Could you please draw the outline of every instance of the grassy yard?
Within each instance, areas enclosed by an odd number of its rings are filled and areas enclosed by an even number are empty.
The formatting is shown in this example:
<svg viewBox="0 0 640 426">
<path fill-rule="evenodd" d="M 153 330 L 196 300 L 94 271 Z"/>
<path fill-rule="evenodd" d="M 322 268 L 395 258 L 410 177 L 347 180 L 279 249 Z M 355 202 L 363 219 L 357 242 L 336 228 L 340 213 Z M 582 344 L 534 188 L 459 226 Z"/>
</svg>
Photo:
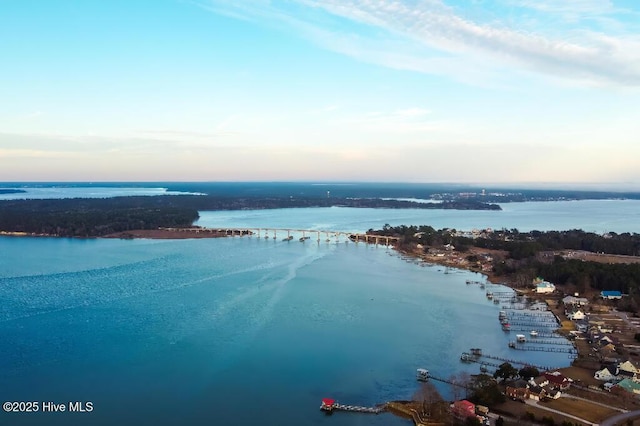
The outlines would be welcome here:
<svg viewBox="0 0 640 426">
<path fill-rule="evenodd" d="M 502 414 L 519 419 L 518 425 L 531 424 L 527 417 L 527 413 L 531 413 L 535 418 L 538 421 L 545 417 L 553 419 L 556 425 L 560 425 L 565 421 L 570 422 L 574 424 L 585 425 L 584 423 L 578 422 L 574 419 L 547 411 L 537 407 L 528 405 L 519 402 L 507 401 L 492 408 L 496 414 Z"/>
<path fill-rule="evenodd" d="M 550 408 L 564 412 L 568 414 L 573 415 L 594 423 L 598 423 L 607 418 L 620 413 L 619 411 L 590 403 L 591 402 L 570 398 L 562 397 L 557 400 L 548 401 L 540 404 L 542 406 Z"/>
</svg>

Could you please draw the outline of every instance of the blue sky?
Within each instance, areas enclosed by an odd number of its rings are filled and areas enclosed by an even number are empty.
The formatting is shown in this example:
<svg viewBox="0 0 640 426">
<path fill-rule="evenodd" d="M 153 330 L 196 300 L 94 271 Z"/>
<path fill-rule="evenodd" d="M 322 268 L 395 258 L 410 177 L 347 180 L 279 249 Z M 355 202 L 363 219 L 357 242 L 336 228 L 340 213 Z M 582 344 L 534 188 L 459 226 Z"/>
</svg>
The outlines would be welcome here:
<svg viewBox="0 0 640 426">
<path fill-rule="evenodd" d="M 496 183 L 604 183 L 637 189 L 640 184 L 640 4 L 634 0 L 420 0 L 408 1 L 330 0 L 326 1 L 122 0 L 5 0 L 0 5 L 0 181 L 196 180 L 201 181 L 270 180 L 326 180 Z"/>
</svg>

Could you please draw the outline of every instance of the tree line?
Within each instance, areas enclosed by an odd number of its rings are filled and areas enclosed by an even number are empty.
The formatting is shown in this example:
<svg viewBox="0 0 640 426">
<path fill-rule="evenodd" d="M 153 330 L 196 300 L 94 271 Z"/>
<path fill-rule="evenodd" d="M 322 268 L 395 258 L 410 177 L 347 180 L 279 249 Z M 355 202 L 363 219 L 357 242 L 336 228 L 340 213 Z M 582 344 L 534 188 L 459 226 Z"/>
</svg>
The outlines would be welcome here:
<svg viewBox="0 0 640 426">
<path fill-rule="evenodd" d="M 245 210 L 316 207 L 393 208 L 453 209 L 499 209 L 500 206 L 470 201 L 421 204 L 398 200 L 333 198 L 255 197 L 220 197 L 201 195 L 173 195 L 169 196 L 140 196 L 97 199 L 50 199 L 8 200 L 0 201 L 0 231 L 29 233 L 71 237 L 95 237 L 117 232 L 141 229 L 155 229 L 159 227 L 189 227 L 199 218 L 198 211 L 233 210 Z"/>
<path fill-rule="evenodd" d="M 580 250 L 608 254 L 636 256 L 640 255 L 640 233 L 610 233 L 601 235 L 580 230 L 520 232 L 516 229 L 485 232 L 481 237 L 473 238 L 462 236 L 454 229 L 443 229 L 437 230 L 430 226 L 391 226 L 387 224 L 380 230 L 368 230 L 372 234 L 403 237 L 398 246 L 399 250 L 412 249 L 421 244 L 426 252 L 431 247 L 439 247 L 450 243 L 458 251 L 463 253 L 474 247 L 502 251 L 505 256 L 493 255 L 493 272 L 497 275 L 509 278 L 524 285 L 530 284 L 533 278 L 540 276 L 556 284 L 574 286 L 577 291 L 582 292 L 590 287 L 599 290 L 616 290 L 638 296 L 638 302 L 640 306 L 640 263 L 604 263 L 565 258 L 561 256 L 553 255 L 553 251 L 566 250 Z M 480 259 L 474 255 L 470 255 L 466 258 L 472 262 Z"/>
</svg>

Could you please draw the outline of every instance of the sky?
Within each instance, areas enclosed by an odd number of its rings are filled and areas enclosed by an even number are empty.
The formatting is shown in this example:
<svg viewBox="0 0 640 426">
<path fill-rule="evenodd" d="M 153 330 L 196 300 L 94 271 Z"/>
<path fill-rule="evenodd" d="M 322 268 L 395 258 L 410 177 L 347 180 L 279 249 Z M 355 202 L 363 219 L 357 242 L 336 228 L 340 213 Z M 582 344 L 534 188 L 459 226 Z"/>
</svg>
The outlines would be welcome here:
<svg viewBox="0 0 640 426">
<path fill-rule="evenodd" d="M 430 0 L 385 1 L 363 0 L 246 0 L 3 0 L 0 6 L 0 181 L 341 181 L 599 184 L 640 190 L 640 3 L 636 0 Z"/>
</svg>

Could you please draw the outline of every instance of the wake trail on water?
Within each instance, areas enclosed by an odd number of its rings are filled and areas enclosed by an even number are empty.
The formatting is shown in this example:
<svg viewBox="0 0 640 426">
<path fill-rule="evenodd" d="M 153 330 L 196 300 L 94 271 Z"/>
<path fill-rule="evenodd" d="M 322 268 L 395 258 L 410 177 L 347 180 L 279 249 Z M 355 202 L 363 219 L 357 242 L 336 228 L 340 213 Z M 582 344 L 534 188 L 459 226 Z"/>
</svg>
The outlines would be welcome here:
<svg viewBox="0 0 640 426">
<path fill-rule="evenodd" d="M 0 299 L 4 302 L 0 307 L 0 323 L 24 319 L 76 309 L 84 308 L 178 290 L 211 282 L 226 278 L 285 266 L 288 262 L 284 261 L 276 262 L 270 260 L 230 271 L 208 275 L 197 279 L 181 282 L 159 279 L 154 281 L 150 287 L 138 287 L 130 284 L 136 279 L 132 275 L 132 269 L 143 275 L 156 272 L 162 269 L 162 264 L 169 260 L 169 255 L 157 258 L 128 264 L 82 271 L 44 275 L 16 277 L 0 279 Z M 112 288 L 104 289 L 98 285 L 102 282 L 109 282 Z M 22 309 L 23 313 L 11 312 Z M 267 290 L 258 288 L 255 292 Z M 60 286 L 51 285 L 52 281 Z"/>
<path fill-rule="evenodd" d="M 230 354 L 236 353 L 249 345 L 259 333 L 272 319 L 278 305 L 284 299 L 288 284 L 296 278 L 299 270 L 325 257 L 330 252 L 322 251 L 308 254 L 295 259 L 295 261 L 287 264 L 285 274 L 280 277 L 275 276 L 282 271 L 273 271 L 259 278 L 243 293 L 235 296 L 216 308 L 209 316 L 208 325 L 201 325 L 216 335 L 217 339 L 224 342 L 224 353 L 219 355 L 222 358 L 229 358 Z M 180 340 L 190 333 L 195 331 L 192 327 L 182 337 L 174 336 L 175 340 Z M 260 286 L 264 281 L 269 284 Z M 233 329 L 233 334 L 227 331 Z"/>
</svg>

